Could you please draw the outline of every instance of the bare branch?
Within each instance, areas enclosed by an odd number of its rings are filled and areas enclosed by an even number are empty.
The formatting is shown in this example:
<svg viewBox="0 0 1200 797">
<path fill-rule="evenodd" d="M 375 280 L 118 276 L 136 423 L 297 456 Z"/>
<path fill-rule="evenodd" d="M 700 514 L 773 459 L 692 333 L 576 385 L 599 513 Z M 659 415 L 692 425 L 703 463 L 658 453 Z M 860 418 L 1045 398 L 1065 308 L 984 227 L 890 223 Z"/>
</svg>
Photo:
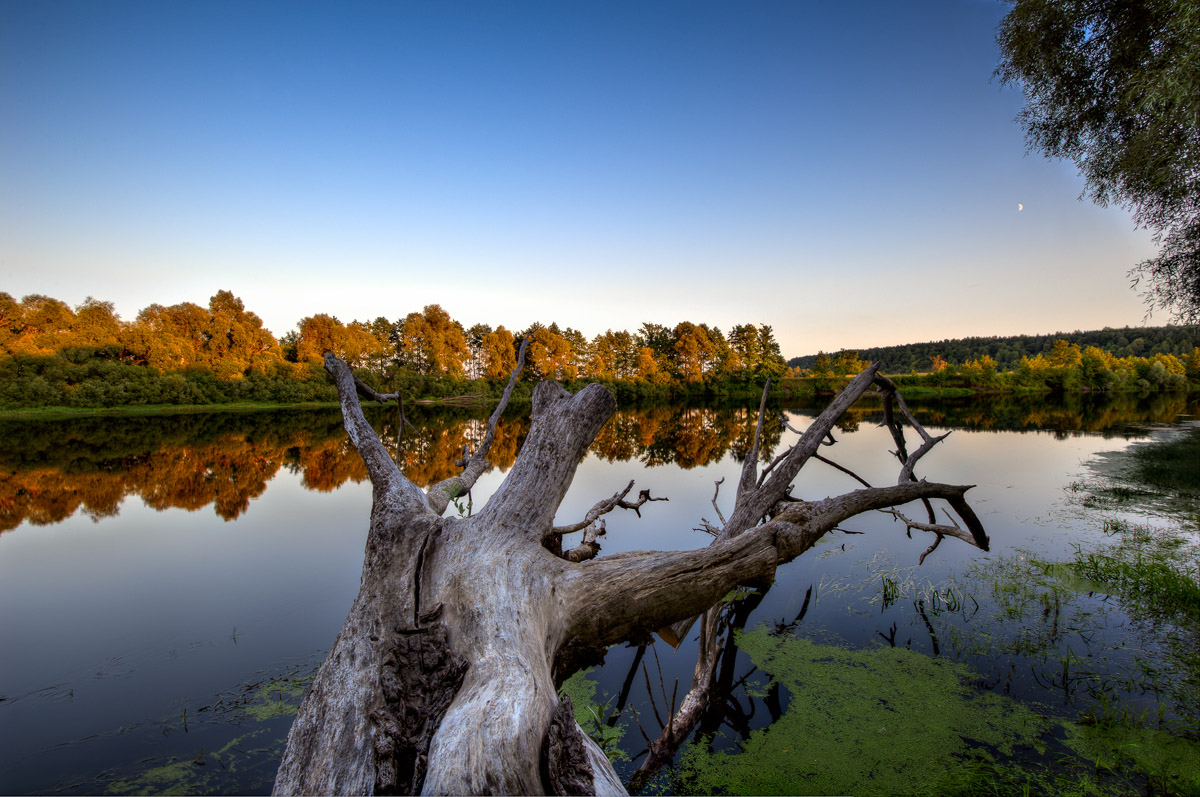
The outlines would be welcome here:
<svg viewBox="0 0 1200 797">
<path fill-rule="evenodd" d="M 877 370 L 877 365 L 871 365 L 852 380 L 843 390 L 808 427 L 767 479 L 757 488 L 751 481 L 750 489 L 740 489 L 735 507 L 723 532 L 724 537 L 735 536 L 757 524 L 788 491 L 788 487 L 804 465 L 818 449 L 835 424 L 866 390 L 870 388 Z"/>
<path fill-rule="evenodd" d="M 850 476 L 868 488 L 873 486 L 857 474 L 841 465 L 833 461 L 818 454 L 814 454 L 813 458 L 834 468 Z"/>
<path fill-rule="evenodd" d="M 778 464 L 784 460 L 790 452 L 790 449 L 786 449 L 775 457 L 772 461 L 761 473 L 758 480 L 757 486 L 761 486 L 762 483 Z"/>
<path fill-rule="evenodd" d="M 485 434 L 476 452 L 469 456 L 465 448 L 463 457 L 464 469 L 460 475 L 448 478 L 432 486 L 428 491 L 428 505 L 437 514 L 442 514 L 453 499 L 469 492 L 479 478 L 492 464 L 486 459 L 494 438 L 497 424 L 507 406 L 524 364 L 529 337 L 522 341 L 519 351 L 517 364 L 512 373 L 499 402 L 488 420 Z"/>
<path fill-rule="evenodd" d="M 902 482 L 915 479 L 915 464 L 939 442 L 949 436 L 950 432 L 934 437 L 919 423 L 911 411 L 894 383 L 886 377 L 877 374 L 874 381 L 885 395 L 885 423 L 891 431 L 898 448 L 896 455 L 903 465 L 898 480 Z M 892 400 L 896 402 L 905 420 L 920 436 L 923 442 L 921 446 L 910 455 L 906 453 L 906 447 L 901 427 L 894 417 L 891 406 Z"/>
<path fill-rule="evenodd" d="M 900 505 L 925 498 L 946 500 L 964 521 L 968 531 L 959 530 L 954 536 L 987 551 L 988 538 L 962 497 L 970 487 L 920 482 L 858 490 L 818 502 L 800 502 L 788 505 L 770 521 L 735 537 L 719 538 L 707 547 L 691 551 L 659 552 L 636 551 L 618 553 L 580 565 L 579 575 L 570 588 L 582 590 L 580 604 L 588 607 L 573 618 L 576 633 L 603 645 L 647 634 L 703 612 L 739 584 L 771 582 L 776 567 L 804 553 L 825 534 L 849 518 L 867 511 Z"/>
<path fill-rule="evenodd" d="M 639 491 L 639 497 L 637 501 L 632 503 L 623 501 L 618 503 L 618 508 L 629 509 L 634 511 L 640 519 L 640 507 L 647 502 L 651 502 L 670 501 L 669 497 L 651 497 L 649 489 Z"/>
<path fill-rule="evenodd" d="M 325 356 L 325 368 L 334 378 L 338 391 L 345 427 L 352 443 L 363 458 L 376 493 L 376 506 L 388 503 L 379 501 L 382 492 L 398 504 L 393 508 L 405 511 L 412 511 L 418 506 L 425 506 L 425 494 L 404 476 L 369 423 L 365 419 L 357 394 L 355 377 L 349 366 L 328 352 Z"/>
<path fill-rule="evenodd" d="M 364 382 L 355 374 L 353 374 L 355 388 L 358 395 L 364 398 L 378 402 L 399 401 L 399 396 L 398 392 L 383 394 L 379 393 Z"/>
<path fill-rule="evenodd" d="M 505 478 L 476 518 L 481 521 L 501 523 L 515 534 L 527 536 L 540 543 L 550 535 L 556 513 L 590 444 L 599 430 L 615 411 L 615 398 L 600 384 L 592 384 L 573 394 L 554 381 L 542 381 L 533 389 L 530 427 L 517 457 Z"/>
<path fill-rule="evenodd" d="M 638 500 L 634 502 L 628 502 L 623 500 L 633 487 L 635 481 L 631 480 L 626 487 L 609 498 L 599 501 L 588 511 L 583 520 L 576 523 L 553 527 L 549 533 L 559 535 L 571 533 L 584 528 L 593 523 L 597 518 L 618 508 L 632 510 L 641 518 L 640 509 L 646 502 L 661 501 L 669 501 L 666 497 L 655 498 L 651 496 L 649 490 L 640 491 Z"/>
<path fill-rule="evenodd" d="M 519 347 L 517 363 L 503 392 L 500 400 L 489 419 L 484 437 L 473 458 L 486 458 L 493 442 L 497 424 L 507 406 L 524 365 L 526 353 L 530 338 L 526 337 Z"/>
<path fill-rule="evenodd" d="M 719 495 L 719 490 L 725 479 L 725 476 L 720 479 L 715 481 L 715 486 L 714 495 L 712 499 L 712 504 L 723 526 L 727 522 L 725 517 L 722 512 L 717 503 L 717 499 Z"/>
<path fill-rule="evenodd" d="M 574 548 L 563 552 L 562 558 L 568 561 L 577 563 L 595 558 L 599 553 L 601 549 L 598 538 L 605 535 L 606 531 L 604 519 L 600 519 L 585 530 L 582 542 Z"/>
<path fill-rule="evenodd" d="M 744 461 L 741 476 L 738 487 L 739 500 L 743 492 L 748 492 L 754 490 L 758 482 L 757 475 L 757 462 L 767 400 L 771 381 L 769 376 L 764 386 L 760 402 L 755 431 L 752 445 Z"/>
<path fill-rule="evenodd" d="M 939 539 L 943 536 L 951 536 L 965 541 L 971 544 L 975 544 L 973 535 L 969 532 L 964 530 L 950 517 L 952 525 L 934 524 L 914 521 L 899 511 L 893 508 L 880 510 L 905 524 L 907 530 L 918 530 L 936 534 Z M 937 546 L 938 542 L 933 545 L 926 553 L 922 555 L 921 560 Z"/>
<path fill-rule="evenodd" d="M 918 564 L 922 565 L 926 557 L 938 547 L 945 536 L 941 534 L 937 534 L 934 541 L 925 552 L 923 552 L 919 558 Z"/>
</svg>

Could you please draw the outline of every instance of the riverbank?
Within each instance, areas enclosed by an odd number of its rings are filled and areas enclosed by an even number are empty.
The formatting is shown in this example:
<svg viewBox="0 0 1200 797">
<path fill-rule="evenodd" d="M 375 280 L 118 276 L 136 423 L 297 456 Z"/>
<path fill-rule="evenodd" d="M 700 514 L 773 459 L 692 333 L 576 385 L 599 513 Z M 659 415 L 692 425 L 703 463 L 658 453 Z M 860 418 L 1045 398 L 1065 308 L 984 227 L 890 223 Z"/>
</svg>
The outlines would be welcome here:
<svg viewBox="0 0 1200 797">
<path fill-rule="evenodd" d="M 76 407 L 43 407 L 0 410 L 0 419 L 11 420 L 17 419 L 48 420 L 63 418 L 121 416 L 148 416 L 228 412 L 250 412 L 284 410 L 301 410 L 339 407 L 338 401 L 320 402 L 269 403 L 265 402 L 237 402 L 217 404 L 200 404 L 180 405 L 172 404 L 150 405 L 130 405 L 102 408 Z"/>
<path fill-rule="evenodd" d="M 0 419 L 31 419 L 46 420 L 58 418 L 155 415 L 327 408 L 340 406 L 335 399 L 285 402 L 251 401 L 188 403 L 125 404 L 99 407 L 62 405 L 0 408 Z M 614 392 L 619 407 L 635 407 L 661 403 L 687 402 L 755 406 L 761 397 L 761 385 L 736 385 L 710 386 L 702 390 L 681 392 L 643 391 L 628 383 L 601 383 Z M 993 400 L 1006 398 L 1031 398 L 1054 395 L 1056 390 L 1021 387 L 969 387 L 914 384 L 911 377 L 895 377 L 906 400 L 958 400 L 975 397 Z M 849 378 L 800 377 L 783 379 L 772 385 L 771 400 L 790 405 L 817 404 L 839 393 Z M 405 399 L 405 407 L 488 407 L 500 399 L 490 392 L 477 391 L 454 395 L 423 395 Z M 1090 398 L 1156 395 L 1189 397 L 1200 394 L 1200 388 L 1188 391 L 1140 390 L 1110 391 L 1064 391 L 1059 395 Z M 512 397 L 511 405 L 520 406 L 531 401 L 531 383 L 522 382 Z M 591 382 L 580 380 L 562 384 L 573 393 Z M 861 401 L 868 404 L 878 398 L 869 392 Z"/>
</svg>

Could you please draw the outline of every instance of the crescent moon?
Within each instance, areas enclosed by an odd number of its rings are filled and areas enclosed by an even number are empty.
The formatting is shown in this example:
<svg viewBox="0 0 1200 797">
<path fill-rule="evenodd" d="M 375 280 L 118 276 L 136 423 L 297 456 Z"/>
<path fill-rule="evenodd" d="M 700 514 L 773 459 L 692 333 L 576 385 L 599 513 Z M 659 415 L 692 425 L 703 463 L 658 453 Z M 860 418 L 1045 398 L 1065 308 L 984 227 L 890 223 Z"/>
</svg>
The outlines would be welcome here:
<svg viewBox="0 0 1200 797">
<path fill-rule="evenodd" d="M 1019 203 L 1018 204 L 1018 212 L 1023 211 L 1023 204 Z"/>
</svg>

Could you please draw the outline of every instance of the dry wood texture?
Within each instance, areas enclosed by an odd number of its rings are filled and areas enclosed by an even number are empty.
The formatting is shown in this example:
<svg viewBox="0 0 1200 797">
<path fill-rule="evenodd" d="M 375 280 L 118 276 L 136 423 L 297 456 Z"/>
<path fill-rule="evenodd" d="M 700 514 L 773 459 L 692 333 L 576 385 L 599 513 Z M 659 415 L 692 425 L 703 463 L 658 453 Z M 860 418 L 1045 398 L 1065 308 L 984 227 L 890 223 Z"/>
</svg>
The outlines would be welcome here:
<svg viewBox="0 0 1200 797">
<path fill-rule="evenodd" d="M 673 626 L 683 632 L 700 615 L 701 651 L 692 685 L 651 745 L 642 776 L 662 766 L 692 731 L 703 709 L 721 652 L 720 609 L 711 608 L 732 589 L 743 584 L 769 585 L 777 566 L 800 555 L 849 516 L 918 501 L 946 500 L 963 524 L 905 521 L 905 528 L 956 537 L 986 550 L 988 538 L 963 497 L 968 487 L 917 481 L 912 468 L 939 438 L 930 438 L 901 403 L 900 416 L 923 437 L 919 449 L 908 455 L 892 404 L 900 401 L 894 389 L 871 368 L 856 378 L 790 449 L 758 473 L 757 438 L 740 476 L 734 509 L 705 549 L 677 552 L 633 552 L 599 557 L 604 514 L 619 508 L 638 510 L 651 498 L 647 491 L 627 502 L 633 484 L 596 504 L 580 522 L 555 528 L 554 516 L 589 445 L 616 407 L 612 395 L 596 384 L 572 395 L 551 381 L 534 390 L 530 431 L 511 471 L 480 513 L 469 518 L 441 517 L 451 499 L 468 492 L 486 468 L 489 444 L 520 364 L 477 452 L 464 457 L 464 472 L 423 492 L 401 473 L 362 415 L 355 377 L 344 363 L 329 355 L 325 365 L 337 382 L 347 431 L 371 474 L 373 500 L 360 592 L 293 725 L 275 785 L 275 793 L 622 793 L 623 786 L 597 746 L 581 732 L 557 696 L 556 685 L 613 643 L 648 640 L 653 632 Z M 873 384 L 884 390 L 902 464 L 898 482 L 809 503 L 790 498 L 789 488 L 805 463 L 830 441 L 835 422 Z M 583 530 L 583 541 L 563 552 L 563 535 Z"/>
</svg>

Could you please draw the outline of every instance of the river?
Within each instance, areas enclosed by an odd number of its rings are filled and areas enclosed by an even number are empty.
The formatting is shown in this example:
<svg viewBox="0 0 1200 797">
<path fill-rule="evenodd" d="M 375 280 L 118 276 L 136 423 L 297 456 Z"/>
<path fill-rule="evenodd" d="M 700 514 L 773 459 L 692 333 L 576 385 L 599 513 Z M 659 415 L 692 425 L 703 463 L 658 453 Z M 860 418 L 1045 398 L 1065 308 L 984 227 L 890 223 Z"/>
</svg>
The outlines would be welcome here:
<svg viewBox="0 0 1200 797">
<path fill-rule="evenodd" d="M 268 792 L 296 702 L 334 637 L 357 590 L 371 494 L 362 464 L 348 443 L 336 409 L 0 421 L 0 791 L 7 793 Z M 948 539 L 918 567 L 929 540 L 906 537 L 902 526 L 881 513 L 855 519 L 778 574 L 775 586 L 745 614 L 746 628 L 765 625 L 848 648 L 889 644 L 969 662 L 989 688 L 1078 715 L 1090 698 L 1043 672 L 1064 647 L 1086 655 L 1072 635 L 1085 620 L 1062 621 L 1061 638 L 1030 647 L 981 645 L 972 634 L 1005 607 L 995 585 L 1005 567 L 1028 558 L 1059 560 L 1106 537 L 1098 512 L 1077 497 L 1103 452 L 1117 451 L 1198 413 L 1183 397 L 1158 394 L 1139 399 L 1133 396 L 1001 399 L 915 405 L 930 432 L 954 431 L 923 463 L 920 475 L 935 480 L 978 485 L 968 495 L 992 540 L 989 554 Z M 753 428 L 753 409 L 656 406 L 623 410 L 601 431 L 560 509 L 557 523 L 578 521 L 592 504 L 629 483 L 670 500 L 610 515 L 603 551 L 692 548 L 707 544 L 699 519 L 714 519 L 714 482 L 727 479 L 716 501 L 726 510 Z M 398 445 L 394 412 L 375 409 L 369 415 L 415 482 L 423 486 L 450 475 L 461 445 L 482 433 L 482 412 L 418 410 Z M 629 679 L 637 650 L 618 646 L 592 674 L 600 704 L 616 705 L 624 684 L 647 732 L 655 732 L 650 692 L 662 712 L 677 678 L 682 696 L 694 665 L 694 640 L 674 651 L 659 640 Z M 847 415 L 828 454 L 875 485 L 895 481 L 896 463 L 876 405 L 864 404 Z M 478 510 L 503 478 L 528 427 L 518 411 L 501 422 L 489 472 L 456 511 Z M 770 722 L 780 711 L 764 710 L 750 678 L 718 733 L 719 748 Z M 818 498 L 856 488 L 856 483 L 833 468 L 812 461 L 795 484 L 799 497 Z M 772 406 L 768 415 L 766 458 L 794 438 L 783 422 L 803 429 L 819 408 Z M 1106 614 L 1102 629 L 1083 628 L 1095 649 L 1116 650 L 1139 637 L 1127 618 Z M 635 759 L 645 742 L 626 715 L 621 747 Z M 1112 653 L 1092 670 L 1123 674 L 1137 657 Z M 1161 698 L 1130 687 L 1124 693 L 1152 709 Z M 749 663 L 740 653 L 727 677 L 747 678 Z M 1121 612 L 1100 595 L 1095 612 Z"/>
</svg>

